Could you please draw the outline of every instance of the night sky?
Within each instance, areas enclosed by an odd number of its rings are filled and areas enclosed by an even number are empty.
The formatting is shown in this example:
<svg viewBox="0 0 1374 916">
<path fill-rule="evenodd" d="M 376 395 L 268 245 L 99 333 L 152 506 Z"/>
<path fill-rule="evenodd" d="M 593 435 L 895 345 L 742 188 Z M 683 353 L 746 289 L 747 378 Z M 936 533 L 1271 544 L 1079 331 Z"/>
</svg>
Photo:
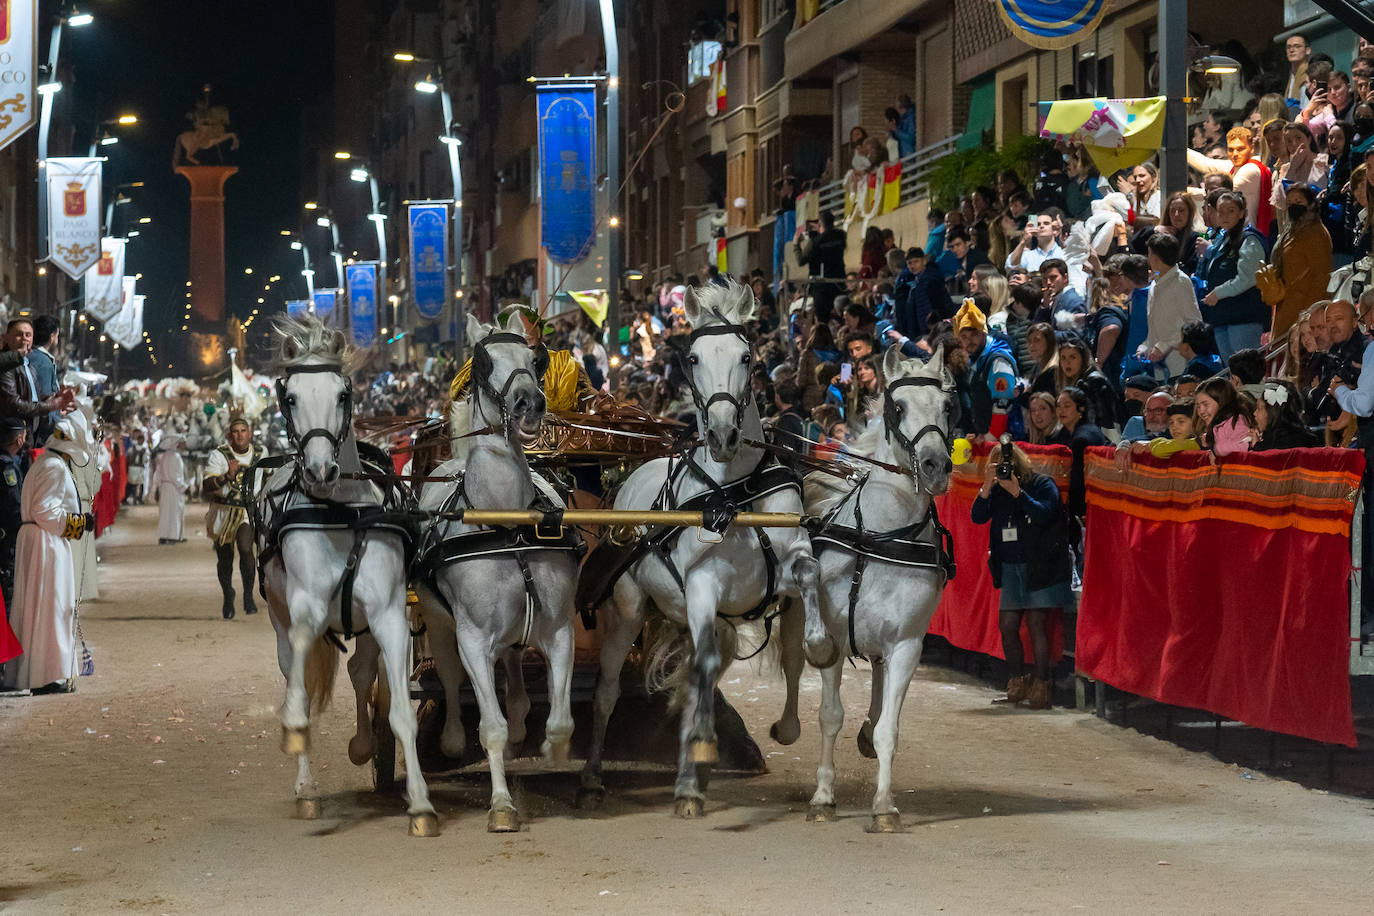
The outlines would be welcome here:
<svg viewBox="0 0 1374 916">
<path fill-rule="evenodd" d="M 269 274 L 283 275 L 282 294 L 268 294 L 268 303 L 305 296 L 298 253 L 291 251 L 278 231 L 298 228 L 301 214 L 300 167 L 306 142 L 304 111 L 326 101 L 331 75 L 332 5 L 326 0 L 87 0 L 78 7 L 98 17 L 92 26 L 66 30 L 62 50 L 63 67 L 71 67 L 75 85 L 64 87 L 76 129 L 74 155 L 84 155 L 99 121 L 133 111 L 140 119 L 134 128 L 117 128 L 121 142 L 106 149 L 105 186 L 142 180 L 147 186 L 130 192 L 135 202 L 121 206 L 114 225 L 122 235 L 130 221 L 146 215 L 153 220 L 130 245 L 128 273 L 143 272 L 138 290 L 146 295 L 145 325 L 157 348 L 159 335 L 180 330 L 188 268 L 188 184 L 171 170 L 175 137 L 190 126 L 186 119 L 206 82 L 212 85 L 212 102 L 227 106 L 242 147 L 229 161 L 241 169 L 226 185 L 226 254 L 229 313 L 248 316 Z M 254 266 L 254 278 L 244 277 L 244 266 Z M 201 162 L 216 162 L 212 153 Z"/>
</svg>

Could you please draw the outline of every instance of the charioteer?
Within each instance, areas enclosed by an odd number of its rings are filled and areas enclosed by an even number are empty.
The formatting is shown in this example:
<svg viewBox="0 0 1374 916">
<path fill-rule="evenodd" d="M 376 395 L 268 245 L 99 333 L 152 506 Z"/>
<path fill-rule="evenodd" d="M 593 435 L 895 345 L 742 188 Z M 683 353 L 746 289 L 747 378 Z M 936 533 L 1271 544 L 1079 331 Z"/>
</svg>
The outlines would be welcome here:
<svg viewBox="0 0 1374 916">
<path fill-rule="evenodd" d="M 252 442 L 252 430 L 246 419 L 237 415 L 230 423 L 226 442 L 210 453 L 207 459 L 204 484 L 209 504 L 207 516 L 207 534 L 214 542 L 217 560 L 217 574 L 223 594 L 222 617 L 227 620 L 235 616 L 233 577 L 234 552 L 237 548 L 243 592 L 244 615 L 256 614 L 257 610 L 253 597 L 256 566 L 252 529 L 247 511 L 251 501 L 249 468 L 266 456 L 265 448 Z"/>
</svg>

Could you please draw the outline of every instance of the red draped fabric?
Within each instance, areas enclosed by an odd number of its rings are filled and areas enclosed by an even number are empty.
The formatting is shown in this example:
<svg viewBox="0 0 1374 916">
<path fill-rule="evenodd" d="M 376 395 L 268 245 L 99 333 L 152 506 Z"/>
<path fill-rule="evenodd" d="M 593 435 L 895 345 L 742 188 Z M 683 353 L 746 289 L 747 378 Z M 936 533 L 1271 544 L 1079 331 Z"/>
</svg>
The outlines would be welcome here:
<svg viewBox="0 0 1374 916">
<path fill-rule="evenodd" d="M 118 453 L 113 453 L 109 444 L 103 444 L 107 451 L 111 453 L 111 468 L 102 474 L 100 486 L 94 498 L 93 511 L 96 517 L 96 538 L 100 537 L 103 533 L 114 521 L 124 490 L 119 487 L 120 467 Z"/>
<path fill-rule="evenodd" d="M 1140 457 L 1126 474 L 1114 469 L 1109 448 L 1089 450 L 1085 573 L 1077 632 L 1077 666 L 1084 674 L 1129 692 L 1174 705 L 1206 710 L 1262 729 L 1355 746 L 1348 673 L 1350 636 L 1348 584 L 1351 567 L 1349 525 L 1365 459 L 1353 450 L 1305 449 L 1235 456 L 1214 467 L 1204 453 L 1183 453 L 1168 461 Z"/>
<path fill-rule="evenodd" d="M 7 610 L 2 595 L 0 595 L 0 664 L 3 664 L 23 653 L 22 645 L 14 633 L 7 620 Z"/>
<path fill-rule="evenodd" d="M 942 637 L 958 648 L 1004 658 L 998 624 L 999 591 L 994 588 L 987 563 L 989 535 L 988 525 L 975 525 L 971 520 L 971 508 L 983 478 L 986 458 L 992 446 L 981 444 L 976 447 L 974 459 L 956 469 L 949 492 L 936 500 L 940 521 L 952 532 L 957 570 L 955 578 L 947 586 L 928 632 Z M 1056 478 L 1062 495 L 1066 495 L 1070 450 L 1060 446 L 1042 447 L 1023 445 L 1038 471 Z M 1057 614 L 1051 620 L 1051 659 L 1058 660 L 1062 654 L 1062 626 Z M 1027 659 L 1034 657 L 1028 634 L 1023 623 L 1022 638 Z"/>
</svg>

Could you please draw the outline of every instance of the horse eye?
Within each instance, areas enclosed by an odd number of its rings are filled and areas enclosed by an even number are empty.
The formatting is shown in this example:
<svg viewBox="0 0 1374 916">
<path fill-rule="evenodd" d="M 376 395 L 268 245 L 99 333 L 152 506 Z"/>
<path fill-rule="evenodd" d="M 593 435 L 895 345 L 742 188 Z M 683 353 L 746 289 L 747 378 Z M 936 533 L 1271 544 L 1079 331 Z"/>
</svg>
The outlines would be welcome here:
<svg viewBox="0 0 1374 916">
<path fill-rule="evenodd" d="M 296 406 L 297 400 L 295 395 L 289 395 L 287 398 L 287 403 L 288 407 L 294 408 Z"/>
<path fill-rule="evenodd" d="M 751 358 L 750 354 L 746 353 L 741 357 L 741 363 L 746 365 L 751 362 Z"/>
<path fill-rule="evenodd" d="M 695 353 L 689 354 L 689 363 L 694 366 L 699 364 L 699 357 Z"/>
<path fill-rule="evenodd" d="M 894 411 L 899 415 L 904 413 L 905 409 L 904 405 L 900 402 L 894 402 Z"/>
<path fill-rule="evenodd" d="M 341 404 L 346 403 L 348 396 L 347 392 L 341 392 L 338 398 L 338 402 Z"/>
</svg>

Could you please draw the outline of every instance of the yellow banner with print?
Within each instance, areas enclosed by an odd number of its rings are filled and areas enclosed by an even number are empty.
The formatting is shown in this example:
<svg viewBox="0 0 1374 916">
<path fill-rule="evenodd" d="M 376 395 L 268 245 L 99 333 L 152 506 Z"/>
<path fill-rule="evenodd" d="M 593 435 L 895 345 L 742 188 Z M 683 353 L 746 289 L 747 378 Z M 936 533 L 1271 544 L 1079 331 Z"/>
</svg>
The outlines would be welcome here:
<svg viewBox="0 0 1374 916">
<path fill-rule="evenodd" d="M 1120 99 L 1092 98 L 1063 100 L 1040 104 L 1041 136 L 1048 139 L 1081 143 L 1103 175 L 1137 165 L 1147 160 L 1161 149 L 1166 98 L 1162 97 L 1140 99 Z"/>
</svg>

